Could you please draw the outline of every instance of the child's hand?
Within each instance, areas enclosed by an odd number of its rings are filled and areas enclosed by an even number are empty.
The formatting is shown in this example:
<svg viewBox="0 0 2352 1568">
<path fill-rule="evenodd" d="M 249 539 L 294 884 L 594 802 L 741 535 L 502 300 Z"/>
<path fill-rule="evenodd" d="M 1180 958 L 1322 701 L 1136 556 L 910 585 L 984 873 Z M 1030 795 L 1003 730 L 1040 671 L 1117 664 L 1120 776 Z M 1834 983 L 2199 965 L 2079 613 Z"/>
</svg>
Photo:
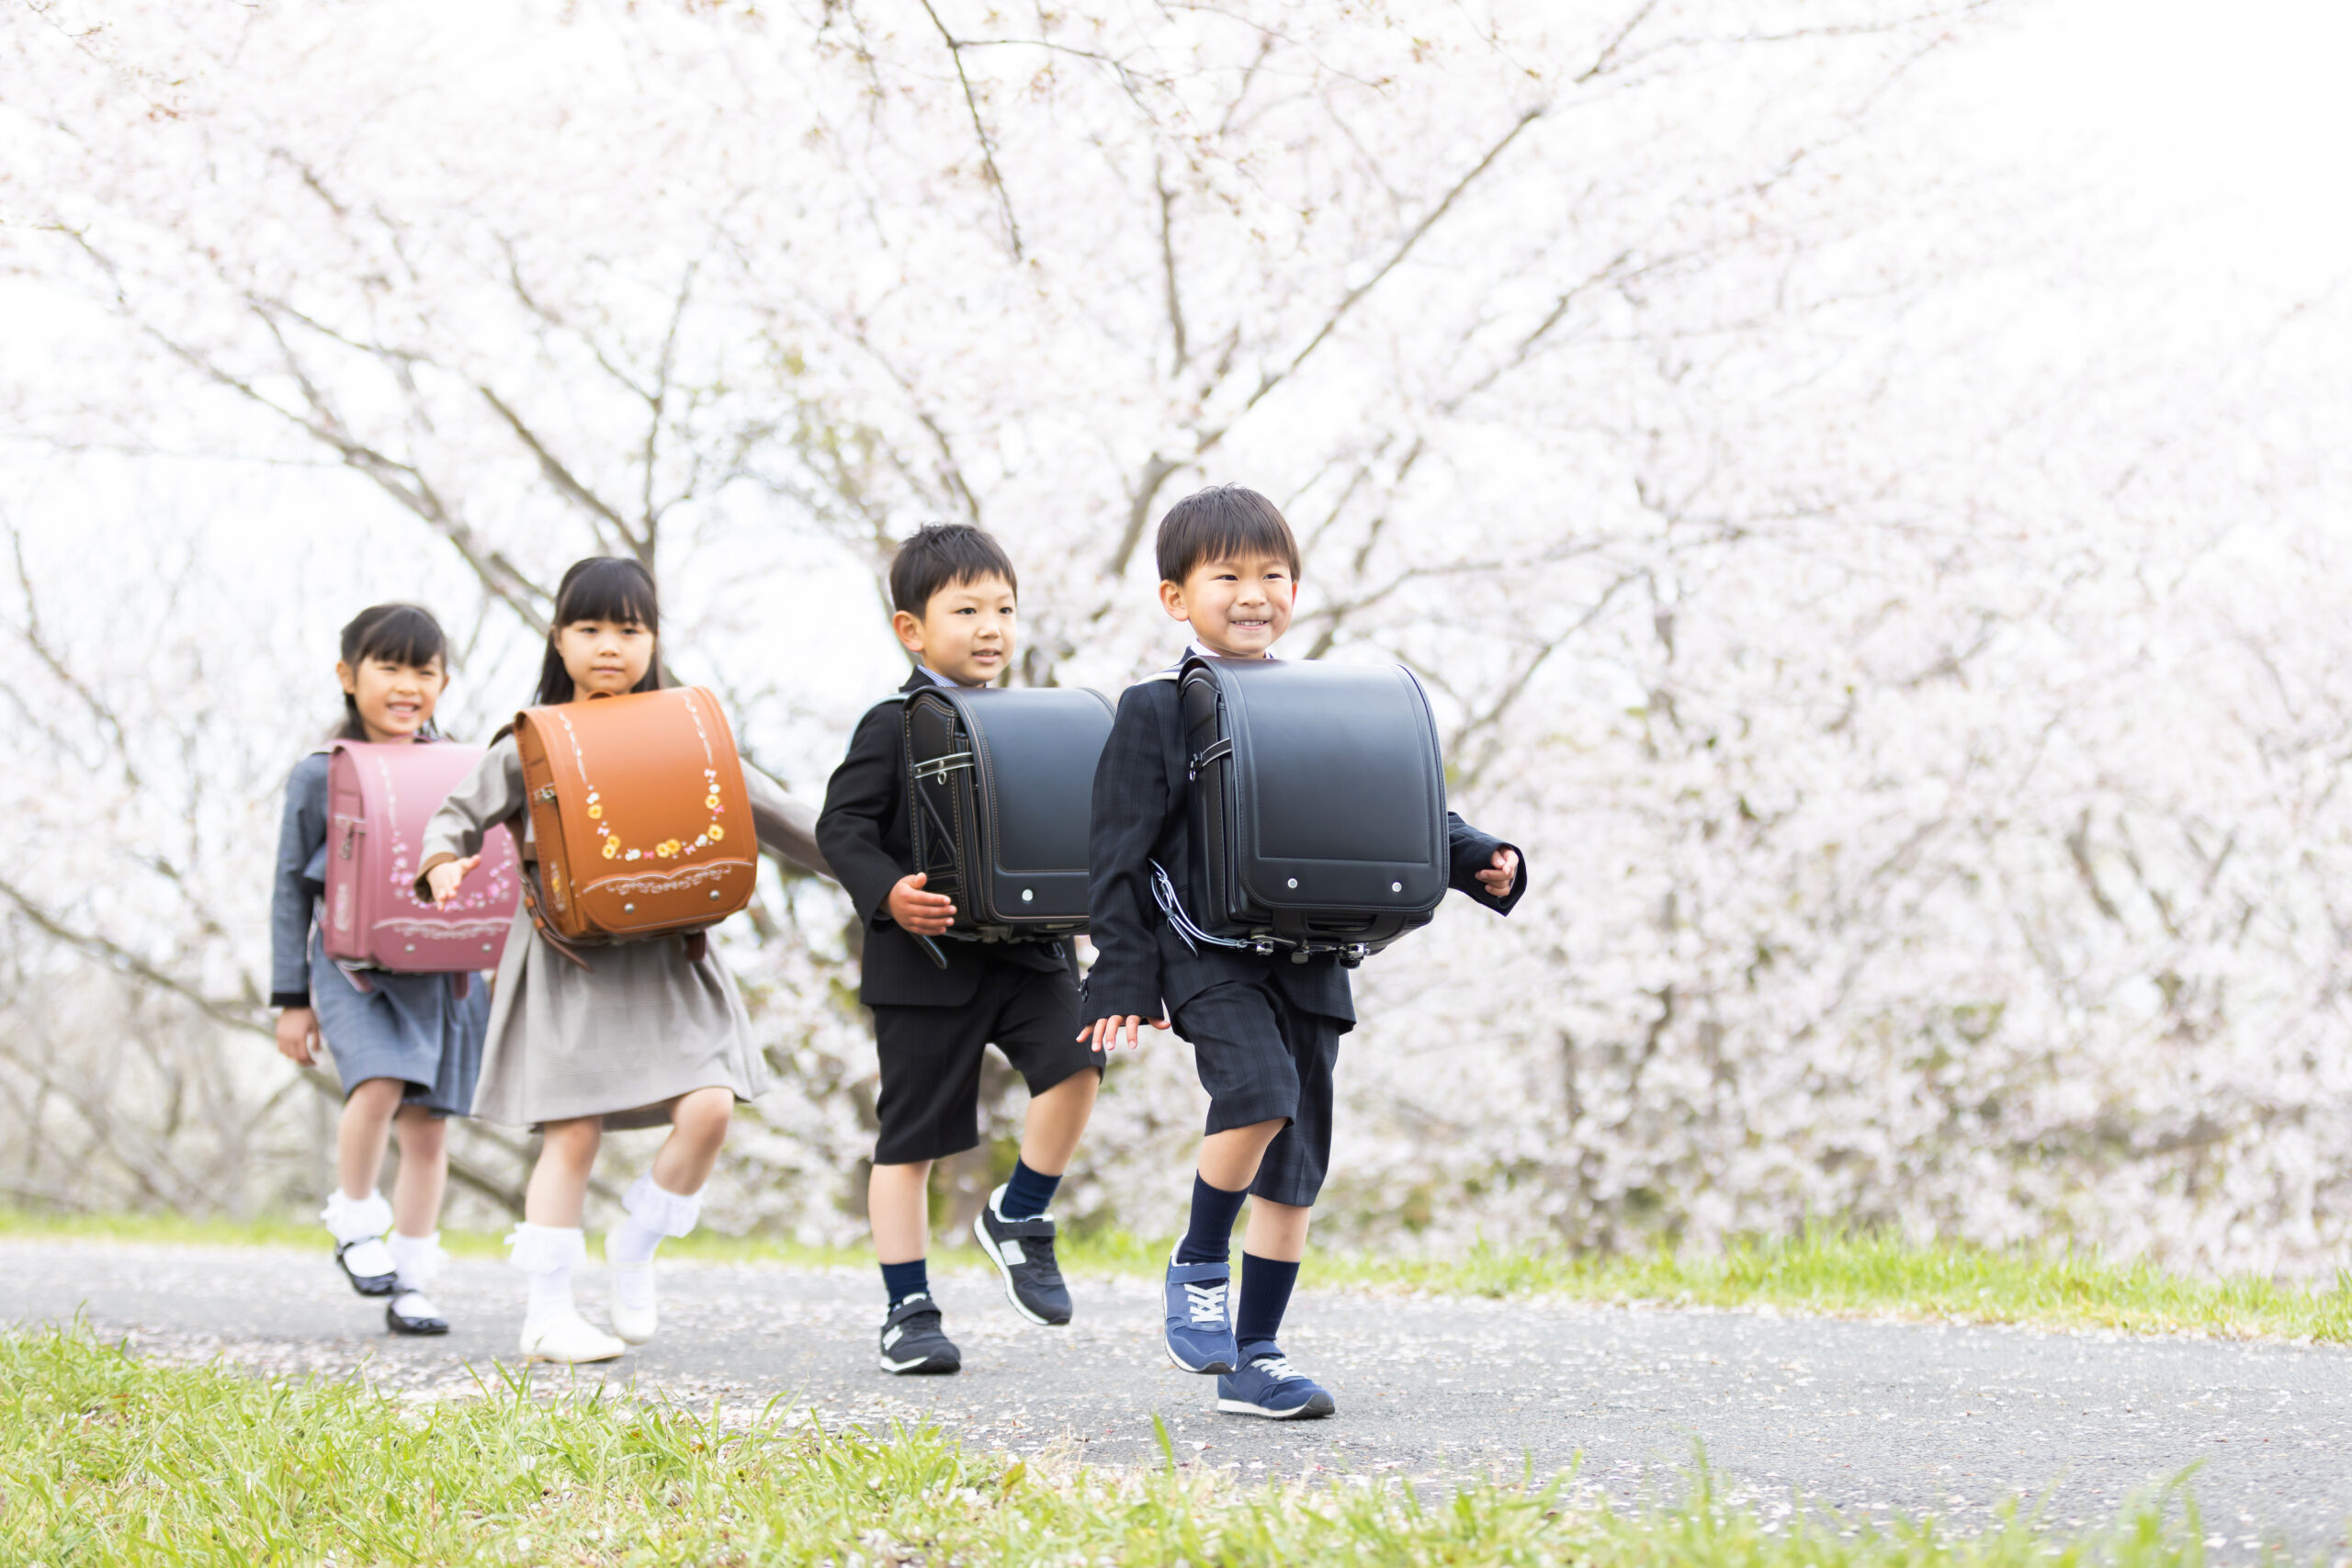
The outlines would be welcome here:
<svg viewBox="0 0 2352 1568">
<path fill-rule="evenodd" d="M 922 891 L 927 881 L 927 874 L 919 873 L 900 879 L 891 889 L 886 906 L 892 919 L 910 933 L 934 937 L 947 931 L 956 915 L 956 908 L 947 897 Z"/>
<path fill-rule="evenodd" d="M 1141 1026 L 1147 1021 L 1136 1015 L 1127 1015 L 1123 1018 L 1114 1016 L 1102 1018 L 1080 1031 L 1077 1042 L 1090 1043 L 1092 1048 L 1108 1052 L 1118 1048 L 1123 1031 L 1127 1046 L 1139 1049 L 1142 1043 Z M 1148 1021 L 1152 1028 L 1165 1031 L 1170 1026 L 1166 1019 L 1152 1019 Z"/>
<path fill-rule="evenodd" d="M 427 874 L 427 884 L 436 908 L 446 908 L 457 894 L 463 880 L 480 863 L 481 856 L 478 854 L 458 860 L 442 863 Z"/>
<path fill-rule="evenodd" d="M 1493 897 L 1499 898 L 1508 897 L 1516 883 L 1520 862 L 1517 852 L 1507 848 L 1498 850 L 1493 855 L 1490 869 L 1478 871 L 1475 876 Z"/>
<path fill-rule="evenodd" d="M 276 1043 L 282 1055 L 300 1066 L 316 1066 L 316 1049 L 320 1040 L 315 1011 L 308 1007 L 293 1007 L 281 1010 L 276 1026 Z"/>
</svg>

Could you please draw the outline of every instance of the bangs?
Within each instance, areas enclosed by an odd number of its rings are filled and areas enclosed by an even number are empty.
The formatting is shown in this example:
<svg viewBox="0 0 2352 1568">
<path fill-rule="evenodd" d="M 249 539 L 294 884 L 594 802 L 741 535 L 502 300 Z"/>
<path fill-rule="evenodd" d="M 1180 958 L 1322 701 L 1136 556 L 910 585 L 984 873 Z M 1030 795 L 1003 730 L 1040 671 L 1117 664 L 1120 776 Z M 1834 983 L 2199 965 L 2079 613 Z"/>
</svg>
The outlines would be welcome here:
<svg viewBox="0 0 2352 1568">
<path fill-rule="evenodd" d="M 1161 520 L 1156 542 L 1157 561 L 1163 581 L 1181 582 L 1203 562 L 1263 556 L 1283 561 L 1295 580 L 1301 574 L 1301 555 L 1290 526 L 1275 504 L 1261 494 L 1239 486 L 1227 485 L 1204 490 L 1177 502 Z"/>
<path fill-rule="evenodd" d="M 421 669 L 436 662 L 447 665 L 447 642 L 442 629 L 430 612 L 413 604 L 396 604 L 378 606 L 363 613 L 346 628 L 342 651 L 344 661 L 354 666 L 371 660 Z"/>
<path fill-rule="evenodd" d="M 658 604 L 653 581 L 642 565 L 629 558 L 601 557 L 581 560 L 567 572 L 558 592 L 554 622 L 558 626 L 586 621 L 638 624 L 658 636 Z"/>
</svg>

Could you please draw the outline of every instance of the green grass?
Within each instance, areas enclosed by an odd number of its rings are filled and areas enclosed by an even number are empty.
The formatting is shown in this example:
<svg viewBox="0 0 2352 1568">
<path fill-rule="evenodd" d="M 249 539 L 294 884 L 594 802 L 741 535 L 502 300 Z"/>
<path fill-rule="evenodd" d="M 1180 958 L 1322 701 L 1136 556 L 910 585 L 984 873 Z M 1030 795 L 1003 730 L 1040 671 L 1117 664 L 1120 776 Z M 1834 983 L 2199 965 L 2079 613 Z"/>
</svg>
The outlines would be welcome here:
<svg viewBox="0 0 2352 1568">
<path fill-rule="evenodd" d="M 1893 1235 L 1816 1228 L 1796 1237 L 1751 1241 L 1715 1255 L 1650 1253 L 1610 1258 L 1477 1245 L 1455 1259 L 1416 1259 L 1338 1252 L 1311 1252 L 1303 1283 L 1505 1297 L 1551 1295 L 1600 1303 L 1647 1303 L 1833 1314 L 1879 1314 L 2039 1326 L 2352 1343 L 2352 1270 L 2339 1270 L 2333 1290 L 2313 1290 L 2250 1276 L 2202 1280 L 2081 1251 L 2052 1255 L 1913 1242 Z M 142 1216 L 49 1216 L 0 1209 L 0 1234 L 187 1243 L 320 1245 L 316 1227 L 277 1221 L 245 1223 Z M 871 1254 L 861 1248 L 818 1248 L 702 1231 L 665 1248 L 665 1256 L 716 1261 L 771 1262 L 797 1267 L 872 1267 Z M 1065 1267 L 1074 1274 L 1156 1278 L 1167 1257 L 1167 1240 L 1099 1232 L 1068 1236 L 1061 1248 Z M 497 1235 L 452 1233 L 444 1239 L 453 1251 L 488 1256 L 501 1251 Z M 943 1251 L 937 1261 L 948 1266 L 978 1256 L 964 1248 Z"/>
<path fill-rule="evenodd" d="M 1575 1564 L 1581 1568 L 2061 1568 L 2202 1563 L 2200 1522 L 2184 1493 L 2135 1504 L 2110 1530 L 2069 1540 L 2046 1539 L 2017 1510 L 1986 1533 L 1956 1538 L 1927 1520 L 1885 1528 L 1804 1509 L 1778 1530 L 1714 1497 L 1702 1471 L 1684 1500 L 1636 1513 L 1575 1505 L 1561 1480 L 1479 1486 L 1424 1503 L 1402 1486 L 1240 1486 L 1222 1472 L 1166 1465 L 1118 1472 L 972 1454 L 930 1428 L 875 1438 L 833 1434 L 747 1411 L 702 1413 L 624 1400 L 534 1399 L 520 1382 L 492 1385 L 481 1399 L 408 1403 L 349 1382 L 298 1382 L 141 1362 L 74 1330 L 0 1338 L 0 1562 L 33 1563 L 407 1564 L 1108 1563 Z"/>
</svg>

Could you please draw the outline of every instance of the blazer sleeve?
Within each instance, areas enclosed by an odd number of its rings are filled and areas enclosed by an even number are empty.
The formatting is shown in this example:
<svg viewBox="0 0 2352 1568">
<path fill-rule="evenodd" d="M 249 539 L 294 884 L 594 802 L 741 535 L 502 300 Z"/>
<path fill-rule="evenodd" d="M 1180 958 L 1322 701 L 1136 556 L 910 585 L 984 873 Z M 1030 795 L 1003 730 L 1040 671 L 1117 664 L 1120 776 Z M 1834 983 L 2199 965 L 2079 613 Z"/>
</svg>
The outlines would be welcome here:
<svg viewBox="0 0 2352 1568">
<path fill-rule="evenodd" d="M 844 758 L 831 775 L 815 828 L 816 842 L 836 878 L 850 896 L 859 919 L 869 925 L 888 920 L 887 899 L 896 883 L 910 873 L 884 847 L 885 827 L 899 803 L 899 705 L 887 702 L 869 711 L 859 723 Z"/>
<path fill-rule="evenodd" d="M 1091 800 L 1090 839 L 1090 934 L 1099 954 L 1087 977 L 1085 1020 L 1130 1016 L 1162 1018 L 1162 978 L 1155 926 L 1160 916 L 1152 890 L 1150 858 L 1171 806 L 1163 761 L 1159 683 L 1144 682 L 1124 693 L 1095 774 Z"/>
<path fill-rule="evenodd" d="M 431 901 L 427 874 L 439 864 L 478 853 L 488 831 L 522 813 L 526 803 L 522 766 L 518 750 L 510 733 L 490 747 L 466 779 L 449 794 L 429 819 L 424 834 L 415 891 L 419 900 Z"/>
<path fill-rule="evenodd" d="M 326 758 L 310 755 L 298 763 L 288 782 L 273 882 L 271 913 L 272 961 L 270 1006 L 280 1008 L 310 1006 L 309 941 L 317 886 L 308 875 L 310 863 L 325 842 L 328 770 Z"/>
<path fill-rule="evenodd" d="M 791 795 L 763 774 L 747 768 L 744 776 L 757 838 L 763 848 L 805 869 L 830 876 L 833 873 L 815 837 L 818 813 L 804 800 Z"/>
<path fill-rule="evenodd" d="M 1479 831 L 1449 809 L 1448 815 L 1450 873 L 1450 886 L 1499 914 L 1508 915 L 1524 895 L 1530 876 L 1525 854 L 1519 847 Z M 1475 878 L 1477 872 L 1490 867 L 1494 853 L 1506 848 L 1520 855 L 1518 877 L 1508 895 L 1498 899 Z"/>
</svg>

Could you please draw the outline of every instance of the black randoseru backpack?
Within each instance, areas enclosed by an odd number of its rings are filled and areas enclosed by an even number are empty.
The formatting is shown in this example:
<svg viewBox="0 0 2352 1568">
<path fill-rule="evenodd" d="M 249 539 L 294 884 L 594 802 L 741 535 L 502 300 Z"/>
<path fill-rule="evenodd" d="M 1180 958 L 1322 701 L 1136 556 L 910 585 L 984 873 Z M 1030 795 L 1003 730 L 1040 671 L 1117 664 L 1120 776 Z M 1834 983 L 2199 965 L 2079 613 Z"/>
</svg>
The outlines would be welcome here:
<svg viewBox="0 0 2352 1568">
<path fill-rule="evenodd" d="M 907 694 L 901 707 L 910 775 L 906 781 L 914 864 L 927 878 L 925 890 L 952 897 L 958 912 L 948 935 L 967 942 L 1050 941 L 1087 931 L 1089 830 L 1094 773 L 1114 719 L 1111 703 L 1096 691 L 1071 688 L 970 689 L 940 686 Z"/>
<path fill-rule="evenodd" d="M 1449 885 L 1448 832 L 1442 760 L 1433 716 L 1419 681 L 1400 666 L 1204 658 L 1189 658 L 1178 677 L 1192 772 L 1189 824 L 1193 892 L 1202 908 L 1182 909 L 1163 875 L 1157 889 L 1164 909 L 1186 940 L 1268 953 L 1287 948 L 1296 963 L 1318 953 L 1337 953 L 1349 966 L 1430 920 Z"/>
</svg>

